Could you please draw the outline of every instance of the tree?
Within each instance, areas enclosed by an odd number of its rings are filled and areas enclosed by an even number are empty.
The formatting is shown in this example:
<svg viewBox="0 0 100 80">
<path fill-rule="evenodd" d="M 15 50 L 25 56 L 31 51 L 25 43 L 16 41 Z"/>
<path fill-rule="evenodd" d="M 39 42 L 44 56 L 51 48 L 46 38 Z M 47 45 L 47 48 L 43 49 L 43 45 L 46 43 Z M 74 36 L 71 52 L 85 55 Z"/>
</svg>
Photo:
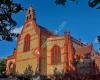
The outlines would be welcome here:
<svg viewBox="0 0 100 80">
<path fill-rule="evenodd" d="M 95 8 L 94 7 L 97 9 L 100 9 L 100 0 L 89 0 L 88 3 L 91 8 Z"/>
<path fill-rule="evenodd" d="M 0 0 L 0 40 L 12 41 L 14 37 L 15 39 L 16 35 L 17 37 L 18 35 L 19 34 L 11 33 L 11 30 L 13 30 L 17 24 L 16 22 L 12 17 L 12 15 L 17 13 L 21 11 L 22 9 L 23 11 L 23 6 L 22 8 L 21 4 L 17 3 L 14 3 L 13 0 Z"/>
<path fill-rule="evenodd" d="M 60 80 L 59 79 L 63 78 L 65 74 L 63 70 L 61 71 L 60 71 L 56 68 L 54 68 L 53 72 L 54 74 L 53 75 L 56 79 Z"/>
<path fill-rule="evenodd" d="M 100 44 L 100 35 L 96 37 L 98 38 L 97 39 Z"/>
<path fill-rule="evenodd" d="M 100 0 L 88 0 L 88 3 L 89 7 L 93 8 L 100 9 Z M 66 5 L 67 1 L 77 2 L 79 0 L 55 0 L 55 3 L 58 5 Z"/>
<path fill-rule="evenodd" d="M 4 74 L 5 70 L 6 72 L 6 59 L 2 59 L 1 61 L 0 59 L 0 73 L 1 75 Z"/>
<path fill-rule="evenodd" d="M 34 73 L 32 69 L 32 66 L 28 65 L 29 66 L 25 69 L 24 73 L 24 77 L 28 79 L 31 79 L 33 77 L 33 73 Z"/>
</svg>

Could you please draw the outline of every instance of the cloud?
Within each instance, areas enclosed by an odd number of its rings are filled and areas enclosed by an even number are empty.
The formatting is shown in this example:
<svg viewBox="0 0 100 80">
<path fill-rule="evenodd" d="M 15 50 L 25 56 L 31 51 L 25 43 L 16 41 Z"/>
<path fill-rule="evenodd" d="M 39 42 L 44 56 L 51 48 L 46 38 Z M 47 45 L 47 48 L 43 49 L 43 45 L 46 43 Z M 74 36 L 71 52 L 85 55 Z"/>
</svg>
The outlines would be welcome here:
<svg viewBox="0 0 100 80">
<path fill-rule="evenodd" d="M 82 42 L 85 44 L 87 44 L 87 42 L 85 41 Z"/>
<path fill-rule="evenodd" d="M 66 21 L 63 21 L 57 28 L 54 32 L 56 34 L 58 34 L 61 30 L 62 32 L 62 28 L 63 30 L 64 28 L 67 23 Z"/>
<path fill-rule="evenodd" d="M 15 33 L 21 33 L 21 31 L 23 27 L 22 25 L 21 27 L 17 27 L 13 30 L 10 32 Z"/>
</svg>

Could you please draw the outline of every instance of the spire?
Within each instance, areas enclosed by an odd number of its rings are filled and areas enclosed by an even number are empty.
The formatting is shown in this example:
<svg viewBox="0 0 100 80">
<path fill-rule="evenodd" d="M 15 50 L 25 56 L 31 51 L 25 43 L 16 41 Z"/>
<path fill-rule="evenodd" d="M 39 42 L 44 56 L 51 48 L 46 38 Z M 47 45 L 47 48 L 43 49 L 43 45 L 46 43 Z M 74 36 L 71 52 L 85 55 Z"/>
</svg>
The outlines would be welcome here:
<svg viewBox="0 0 100 80">
<path fill-rule="evenodd" d="M 32 4 L 28 9 L 26 17 L 26 21 L 35 20 L 36 20 L 35 15 L 35 11 L 32 7 Z"/>
</svg>

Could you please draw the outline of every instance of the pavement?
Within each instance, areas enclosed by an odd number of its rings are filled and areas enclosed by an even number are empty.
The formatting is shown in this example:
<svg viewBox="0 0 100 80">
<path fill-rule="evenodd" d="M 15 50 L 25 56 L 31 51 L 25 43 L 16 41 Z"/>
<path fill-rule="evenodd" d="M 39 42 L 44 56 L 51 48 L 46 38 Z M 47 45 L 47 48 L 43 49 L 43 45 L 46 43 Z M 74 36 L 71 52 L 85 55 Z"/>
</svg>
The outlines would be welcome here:
<svg viewBox="0 0 100 80">
<path fill-rule="evenodd" d="M 18 80 L 20 79 L 14 78 L 0 78 L 0 80 Z"/>
</svg>

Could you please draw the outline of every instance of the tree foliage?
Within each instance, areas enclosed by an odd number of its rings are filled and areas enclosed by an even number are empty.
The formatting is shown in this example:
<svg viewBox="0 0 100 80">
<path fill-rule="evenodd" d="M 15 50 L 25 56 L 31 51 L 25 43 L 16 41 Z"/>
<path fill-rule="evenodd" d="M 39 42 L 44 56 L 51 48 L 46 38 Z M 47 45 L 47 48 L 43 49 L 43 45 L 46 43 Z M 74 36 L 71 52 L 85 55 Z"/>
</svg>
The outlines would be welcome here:
<svg viewBox="0 0 100 80">
<path fill-rule="evenodd" d="M 100 0 L 89 0 L 88 3 L 91 8 L 93 8 L 100 9 Z"/>
<path fill-rule="evenodd" d="M 24 73 L 24 77 L 29 79 L 32 78 L 34 71 L 33 73 L 32 66 L 28 65 L 29 66 L 25 69 Z"/>
<path fill-rule="evenodd" d="M 93 8 L 100 9 L 100 0 L 88 0 L 88 3 L 89 7 Z M 65 4 L 69 1 L 76 2 L 80 0 L 55 0 L 55 3 L 59 5 L 67 5 Z"/>
<path fill-rule="evenodd" d="M 21 11 L 22 9 L 23 11 L 23 6 L 22 8 L 21 4 L 17 3 L 14 3 L 13 0 L 0 0 L 0 40 L 5 40 L 10 41 L 14 40 L 12 39 L 18 35 L 14 33 L 11 33 L 11 29 L 12 31 L 15 27 L 17 23 L 16 22 L 13 18 L 13 16 L 12 18 L 13 14 L 15 14 Z"/>
<path fill-rule="evenodd" d="M 98 38 L 97 39 L 100 44 L 100 35 L 96 37 Z"/>
<path fill-rule="evenodd" d="M 2 73 L 5 72 L 6 68 L 6 59 L 2 59 L 1 61 L 0 59 L 0 74 L 4 74 Z"/>
</svg>

